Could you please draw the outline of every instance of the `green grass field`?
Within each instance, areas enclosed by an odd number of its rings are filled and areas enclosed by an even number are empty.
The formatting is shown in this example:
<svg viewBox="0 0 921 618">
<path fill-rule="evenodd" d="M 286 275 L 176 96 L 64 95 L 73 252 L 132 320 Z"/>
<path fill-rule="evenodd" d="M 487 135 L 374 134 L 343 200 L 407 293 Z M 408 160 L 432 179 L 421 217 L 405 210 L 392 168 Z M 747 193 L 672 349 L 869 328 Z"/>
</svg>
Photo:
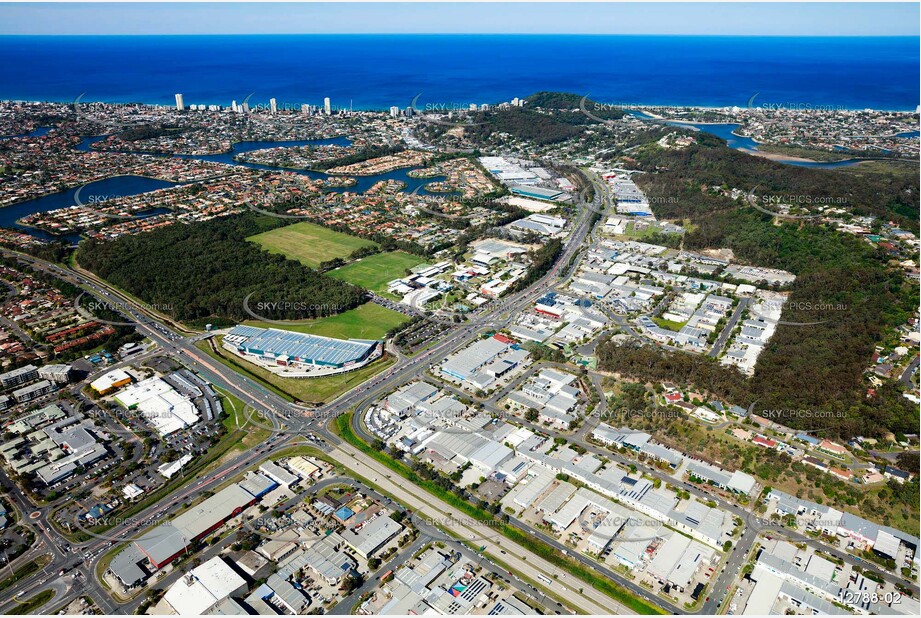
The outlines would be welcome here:
<svg viewBox="0 0 921 618">
<path fill-rule="evenodd" d="M 229 433 L 239 430 L 243 430 L 245 434 L 241 440 L 233 446 L 232 450 L 243 451 L 259 445 L 270 437 L 271 431 L 263 426 L 270 424 L 269 420 L 263 418 L 252 409 L 248 409 L 243 402 L 222 388 L 215 386 L 215 390 L 224 396 L 223 407 L 228 416 L 221 421 Z M 255 423 L 249 419 L 255 418 Z"/>
<path fill-rule="evenodd" d="M 265 232 L 246 238 L 272 253 L 281 254 L 290 259 L 294 259 L 311 268 L 315 268 L 323 262 L 336 258 L 345 258 L 358 248 L 377 245 L 374 242 L 334 231 L 309 222 L 301 222 Z"/>
<path fill-rule="evenodd" d="M 640 239 L 648 237 L 652 235 L 658 231 L 658 228 L 654 226 L 647 227 L 640 231 L 635 230 L 635 224 L 631 222 L 626 227 L 624 236 L 632 238 Z"/>
<path fill-rule="evenodd" d="M 401 251 L 394 251 L 372 255 L 328 272 L 329 276 L 339 279 L 377 293 L 386 292 L 388 282 L 402 277 L 407 269 L 423 264 L 425 260 L 420 257 Z"/>
<path fill-rule="evenodd" d="M 408 321 L 409 317 L 405 315 L 374 303 L 366 303 L 356 308 L 333 316 L 309 321 L 287 322 L 283 324 L 277 323 L 267 323 L 253 320 L 244 322 L 248 325 L 266 328 L 273 328 L 343 339 L 380 339 L 392 328 Z"/>
<path fill-rule="evenodd" d="M 677 322 L 659 317 L 652 317 L 651 319 L 659 326 L 666 329 L 678 332 L 687 322 Z"/>
</svg>

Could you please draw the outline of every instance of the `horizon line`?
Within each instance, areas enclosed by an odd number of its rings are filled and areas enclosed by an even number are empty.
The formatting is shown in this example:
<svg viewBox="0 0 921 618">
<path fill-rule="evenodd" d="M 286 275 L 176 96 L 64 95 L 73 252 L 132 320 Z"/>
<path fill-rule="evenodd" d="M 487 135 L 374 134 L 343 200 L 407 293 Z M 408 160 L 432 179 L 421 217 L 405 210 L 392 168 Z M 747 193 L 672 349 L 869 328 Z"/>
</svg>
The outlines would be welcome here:
<svg viewBox="0 0 921 618">
<path fill-rule="evenodd" d="M 385 36 L 556 36 L 601 37 L 617 36 L 628 37 L 662 36 L 685 37 L 733 37 L 756 38 L 878 38 L 882 39 L 903 38 L 921 39 L 921 34 L 756 34 L 752 33 L 742 34 L 731 34 L 723 33 L 717 34 L 652 32 L 648 33 L 597 33 L 549 32 L 334 32 L 290 32 L 286 33 L 272 32 L 261 33 L 257 32 L 249 33 L 230 32 L 224 33 L 207 32 L 195 33 L 165 33 L 60 33 L 56 34 L 42 33 L 0 33 L 0 37 L 52 37 L 56 38 L 75 37 L 157 37 L 164 36 L 187 37 L 212 36 Z"/>
<path fill-rule="evenodd" d="M 624 109 L 659 109 L 664 108 L 706 110 L 718 110 L 742 106 L 735 104 L 728 104 L 716 105 L 712 104 L 652 103 L 631 103 L 618 106 Z M 160 103 L 149 102 L 141 100 L 125 101 L 81 100 L 81 104 L 97 104 L 121 106 L 141 105 L 155 107 L 175 108 L 174 104 L 167 101 Z M 913 109 L 876 108 L 872 107 L 843 107 L 838 111 L 858 112 L 868 110 L 876 112 L 918 115 L 920 105 Z M 0 95 L 0 103 L 28 103 L 68 105 L 74 103 L 68 99 L 57 100 L 51 99 L 27 99 L 5 98 Z M 392 105 L 383 103 L 381 107 L 360 105 L 353 108 L 349 107 L 351 112 L 387 112 Z M 547 93 L 580 96 L 578 93 L 550 90 L 538 90 L 524 97 L 525 99 L 538 94 Z M 218 105 L 223 108 L 230 108 L 224 103 L 207 103 L 203 105 Z M 344 107 L 337 106 L 336 111 L 345 111 Z M 301 104 L 307 101 L 297 100 L 295 104 Z M 488 105 L 499 105 L 495 101 Z M 297 113 L 295 109 L 286 111 Z M 713 124 L 734 124 L 730 123 L 711 123 Z M 691 123 L 695 124 L 712 124 L 710 123 Z"/>
</svg>

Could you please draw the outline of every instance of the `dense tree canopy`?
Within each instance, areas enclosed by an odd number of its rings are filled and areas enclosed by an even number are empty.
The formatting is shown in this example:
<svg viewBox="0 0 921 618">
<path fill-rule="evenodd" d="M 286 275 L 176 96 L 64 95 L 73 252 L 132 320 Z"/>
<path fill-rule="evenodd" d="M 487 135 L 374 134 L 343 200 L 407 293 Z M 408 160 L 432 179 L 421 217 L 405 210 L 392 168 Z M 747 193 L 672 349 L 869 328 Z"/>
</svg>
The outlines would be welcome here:
<svg viewBox="0 0 921 618">
<path fill-rule="evenodd" d="M 735 208 L 736 201 L 725 199 L 704 199 L 705 189 L 712 186 L 754 190 L 756 194 L 790 198 L 799 203 L 839 205 L 856 214 L 876 215 L 885 219 L 894 218 L 908 229 L 918 231 L 919 185 L 916 163 L 888 164 L 886 171 L 866 172 L 861 166 L 832 169 L 807 168 L 784 164 L 728 148 L 721 139 L 706 133 L 695 133 L 699 143 L 686 149 L 662 149 L 651 145 L 632 151 L 631 156 L 636 159 L 640 168 L 659 173 L 637 175 L 637 183 L 651 194 L 674 198 L 658 204 L 657 215 L 667 218 L 698 216 L 716 209 L 722 210 Z"/>
<path fill-rule="evenodd" d="M 262 316 L 273 319 L 303 319 L 331 315 L 356 307 L 364 301 L 364 291 L 354 286 L 325 276 L 295 261 L 261 250 L 258 245 L 244 240 L 249 236 L 283 225 L 283 220 L 248 213 L 225 218 L 186 225 L 173 225 L 140 235 L 125 235 L 113 241 L 101 242 L 89 240 L 81 244 L 76 256 L 81 265 L 114 284 L 180 320 L 194 321 L 220 317 L 235 320 L 248 319 L 242 302 L 252 292 L 248 306 Z"/>
<path fill-rule="evenodd" d="M 910 432 L 918 425 L 918 411 L 893 386 L 877 389 L 876 396 L 868 398 L 864 375 L 874 348 L 886 330 L 906 321 L 916 306 L 916 293 L 899 269 L 889 264 L 887 256 L 857 238 L 816 223 L 780 223 L 740 202 L 706 190 L 709 186 L 754 187 L 790 194 L 798 191 L 816 195 L 847 195 L 853 204 L 885 195 L 886 209 L 913 207 L 917 213 L 917 180 L 906 190 L 888 184 L 862 185 L 839 171 L 793 168 L 737 152 L 703 138 L 704 144 L 681 151 L 645 149 L 636 158 L 648 168 L 659 168 L 658 173 L 638 176 L 637 180 L 650 197 L 659 216 L 688 218 L 694 226 L 684 239 L 685 249 L 725 247 L 732 249 L 738 261 L 789 270 L 797 275 L 783 318 L 785 322 L 821 322 L 810 326 L 780 325 L 759 359 L 753 378 L 745 380 L 740 373 L 705 358 L 608 344 L 599 348 L 601 366 L 640 378 L 689 382 L 742 405 L 757 402 L 755 410 L 794 428 L 825 430 L 839 436 L 878 435 L 888 430 Z"/>
</svg>

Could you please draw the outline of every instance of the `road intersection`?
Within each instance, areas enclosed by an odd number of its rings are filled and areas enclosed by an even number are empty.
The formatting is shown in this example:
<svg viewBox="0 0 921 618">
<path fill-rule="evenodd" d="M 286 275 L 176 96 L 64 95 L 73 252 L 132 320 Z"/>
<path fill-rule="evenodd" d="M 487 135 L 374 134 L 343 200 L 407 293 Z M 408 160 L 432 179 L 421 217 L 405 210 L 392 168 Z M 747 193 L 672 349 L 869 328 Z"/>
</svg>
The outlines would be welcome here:
<svg viewBox="0 0 921 618">
<path fill-rule="evenodd" d="M 545 292 L 563 284 L 573 274 L 580 252 L 598 216 L 612 203 L 608 187 L 593 176 L 594 200 L 582 206 L 556 263 L 532 285 L 475 313 L 468 321 L 454 324 L 442 339 L 410 358 L 388 347 L 396 360 L 388 369 L 323 406 L 309 406 L 293 403 L 211 357 L 195 345 L 212 334 L 188 332 L 164 316 L 153 312 L 92 274 L 3 249 L 4 253 L 79 287 L 117 308 L 162 354 L 177 358 L 188 368 L 241 400 L 254 413 L 250 420 L 256 426 L 265 418 L 274 435 L 263 445 L 227 458 L 202 476 L 190 480 L 168 497 L 85 542 L 72 544 L 69 553 L 62 548 L 68 544 L 50 521 L 51 505 L 36 505 L 11 482 L 5 488 L 17 512 L 27 515 L 22 523 L 35 529 L 38 541 L 28 556 L 50 555 L 49 566 L 9 587 L 6 595 L 13 600 L 0 605 L 5 612 L 42 589 L 54 588 L 56 595 L 42 610 L 58 607 L 79 596 L 88 595 L 107 613 L 134 613 L 144 598 L 114 598 L 98 572 L 99 563 L 111 551 L 206 492 L 226 483 L 227 479 L 292 446 L 319 446 L 356 475 L 373 478 L 375 488 L 420 516 L 439 523 L 419 525 L 423 538 L 435 538 L 444 529 L 462 555 L 488 560 L 499 571 L 499 563 L 528 581 L 518 582 L 546 600 L 546 594 L 562 597 L 574 608 L 591 614 L 634 613 L 621 603 L 503 537 L 468 516 L 419 487 L 392 477 L 393 471 L 336 436 L 328 427 L 342 414 L 353 410 L 351 430 L 369 443 L 374 439 L 362 424 L 363 411 L 383 396 L 412 380 L 423 379 L 431 368 L 484 333 L 503 328 Z M 710 501 L 743 521 L 741 532 L 699 613 L 716 614 L 759 534 L 770 527 L 753 524 L 751 511 L 687 484 L 682 488 L 701 500 Z M 599 447 L 586 440 L 595 421 L 588 417 L 575 435 L 558 434 L 518 418 L 521 425 L 566 439 L 620 464 L 637 466 L 644 474 L 674 485 L 676 479 L 664 472 Z M 571 557 L 614 581 L 627 590 L 674 614 L 688 613 L 583 555 Z M 851 555 L 823 546 L 824 551 L 885 578 L 906 585 L 918 596 L 918 587 Z M 510 524 L 562 553 L 566 548 L 557 541 L 513 518 Z M 601 373 L 589 372 L 588 377 L 601 398 L 595 411 L 600 417 L 606 410 Z M 738 306 L 713 349 L 721 350 L 745 306 Z M 814 542 L 810 537 L 785 529 L 776 531 L 796 542 Z M 505 413 L 497 407 L 499 396 L 480 402 L 491 413 Z M 619 315 L 614 324 L 628 334 L 640 337 Z M 171 584 L 176 572 L 157 582 L 158 589 Z M 461 541 L 475 541 L 483 548 L 477 553 Z M 232 535 L 223 544 L 207 548 L 207 555 L 216 555 Z M 550 578 L 552 585 L 541 583 L 543 578 Z M 334 613 L 347 612 L 344 604 Z"/>
</svg>

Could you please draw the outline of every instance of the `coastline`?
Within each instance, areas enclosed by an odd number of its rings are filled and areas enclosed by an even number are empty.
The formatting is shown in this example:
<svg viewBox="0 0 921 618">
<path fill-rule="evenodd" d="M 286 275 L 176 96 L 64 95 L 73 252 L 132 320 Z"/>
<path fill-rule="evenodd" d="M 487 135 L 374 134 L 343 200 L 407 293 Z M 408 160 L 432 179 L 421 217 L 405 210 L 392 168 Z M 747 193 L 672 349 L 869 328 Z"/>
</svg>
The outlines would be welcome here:
<svg viewBox="0 0 921 618">
<path fill-rule="evenodd" d="M 719 111 L 734 108 L 745 109 L 744 104 L 735 101 L 721 104 L 651 103 L 636 102 L 616 105 L 625 109 L 637 109 L 657 120 L 668 120 L 672 122 L 693 123 L 693 121 L 671 120 L 648 111 L 652 109 Z M 836 105 L 834 110 L 811 110 L 822 112 L 869 112 L 918 115 L 919 107 L 898 108 L 876 107 L 870 105 L 858 106 Z M 0 93 L 0 103 L 70 105 L 74 103 L 73 98 L 18 98 Z M 81 100 L 80 104 L 85 105 L 98 103 L 118 106 L 137 105 L 159 108 L 175 109 L 175 103 L 140 100 L 110 101 L 100 100 L 88 101 Z M 388 114 L 391 105 L 386 103 L 366 104 L 349 99 L 352 103 L 346 110 L 353 113 L 373 113 Z M 216 105 L 229 109 L 228 100 L 196 99 L 195 104 Z M 297 115 L 302 112 L 292 109 L 284 110 L 280 109 L 279 114 L 289 113 Z M 23 136 L 23 135 L 0 136 L 0 140 Z M 334 107 L 333 112 L 346 111 L 344 107 Z M 474 96 L 470 99 L 478 101 L 485 98 Z M 297 103 L 311 104 L 306 99 Z M 700 122 L 695 124 L 725 124 Z M 399 100 L 392 103 L 396 104 L 406 102 Z M 498 104 L 499 98 L 491 103 Z M 278 140 L 282 141 L 301 141 L 299 140 Z M 350 97 L 342 95 L 343 100 Z"/>
<path fill-rule="evenodd" d="M 737 126 L 730 133 L 737 138 L 749 140 L 756 144 L 755 148 L 740 146 L 728 146 L 733 149 L 751 156 L 759 156 L 779 163 L 829 169 L 835 167 L 844 167 L 858 164 L 865 161 L 881 160 L 904 161 L 912 161 L 913 159 L 878 157 L 850 157 L 833 160 L 819 160 L 776 153 L 764 152 L 756 147 L 762 144 L 771 145 L 767 142 L 762 142 L 753 137 L 738 133 L 738 129 L 742 126 L 740 122 L 699 122 L 671 119 L 642 109 L 641 111 L 651 118 L 636 117 L 642 121 L 653 122 L 680 126 L 698 132 L 705 132 L 704 127 L 720 127 Z M 688 109 L 702 109 L 700 108 L 684 108 Z"/>
</svg>

